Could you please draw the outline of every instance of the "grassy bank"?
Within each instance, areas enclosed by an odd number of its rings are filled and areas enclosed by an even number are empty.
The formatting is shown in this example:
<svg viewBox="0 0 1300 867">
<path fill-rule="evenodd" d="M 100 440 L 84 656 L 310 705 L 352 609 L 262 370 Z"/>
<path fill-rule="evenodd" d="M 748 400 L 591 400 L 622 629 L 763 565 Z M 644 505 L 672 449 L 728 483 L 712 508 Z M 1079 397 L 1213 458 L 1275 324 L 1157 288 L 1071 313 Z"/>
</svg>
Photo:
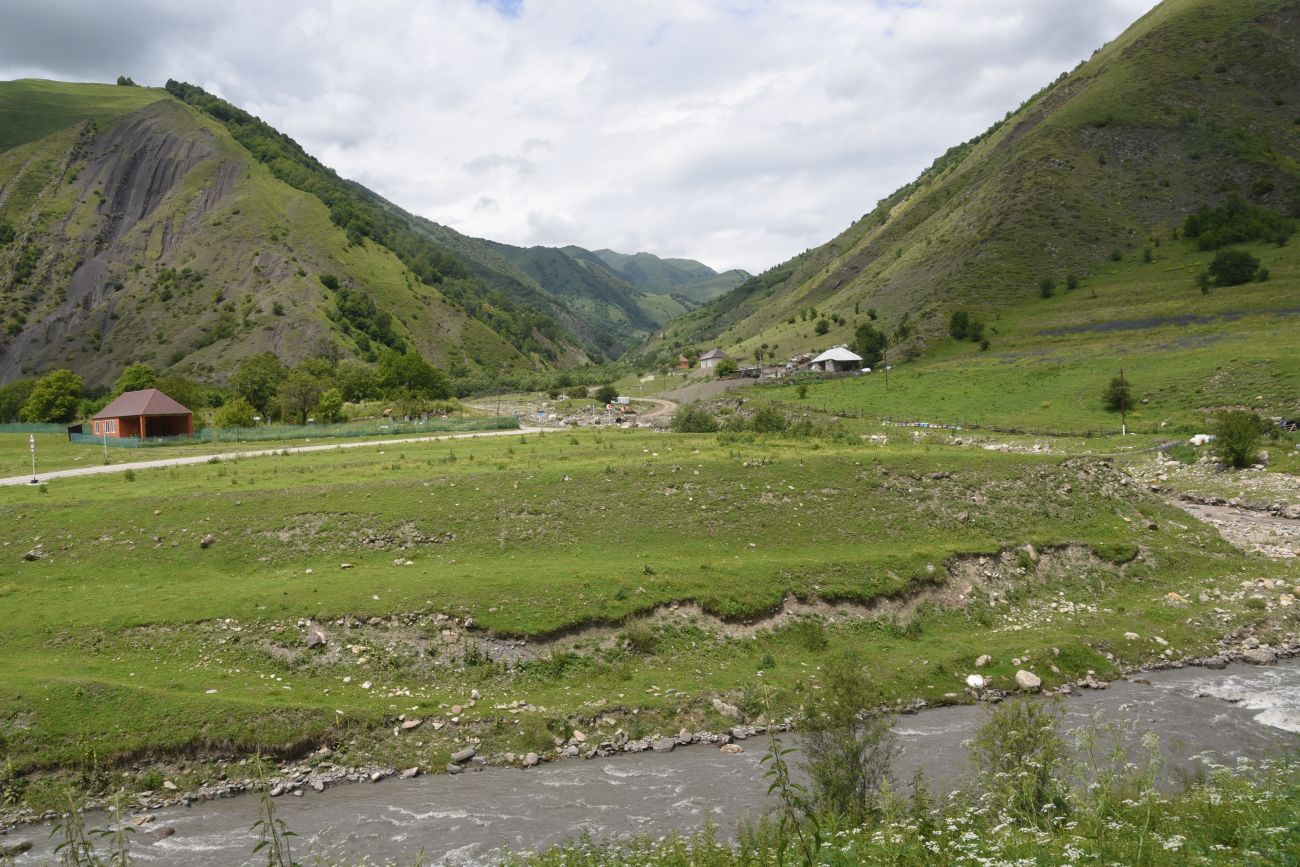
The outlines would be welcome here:
<svg viewBox="0 0 1300 867">
<path fill-rule="evenodd" d="M 1235 552 L 1213 532 L 1096 460 L 945 445 L 938 435 L 903 444 L 586 431 L 376 447 L 53 481 L 44 493 L 25 487 L 0 491 L 0 745 L 20 778 L 24 803 L 48 804 L 54 780 L 71 776 L 88 791 L 146 788 L 151 765 L 162 762 L 181 786 L 196 786 L 255 747 L 289 756 L 326 743 L 340 752 L 335 761 L 439 768 L 454 747 L 476 741 L 484 755 L 549 750 L 579 724 L 602 734 L 622 726 L 630 735 L 728 725 L 708 701 L 727 696 L 753 715 L 755 689 L 768 684 L 779 712 L 792 712 L 815 687 L 825 653 L 856 646 L 866 657 L 886 700 L 965 701 L 962 682 L 977 655 L 988 653 L 992 683 L 1010 688 L 1018 657 L 1051 684 L 1152 658 L 1198 653 L 1233 625 L 1267 618 L 1239 586 L 1245 579 L 1294 579 L 1286 566 Z M 438 720 L 445 727 L 415 737 L 393 732 L 400 714 Z M 325 644 L 309 648 L 310 622 L 325 632 Z M 806 607 L 765 620 L 793 597 Z M 1124 639 L 1139 622 L 1142 640 Z"/>
</svg>

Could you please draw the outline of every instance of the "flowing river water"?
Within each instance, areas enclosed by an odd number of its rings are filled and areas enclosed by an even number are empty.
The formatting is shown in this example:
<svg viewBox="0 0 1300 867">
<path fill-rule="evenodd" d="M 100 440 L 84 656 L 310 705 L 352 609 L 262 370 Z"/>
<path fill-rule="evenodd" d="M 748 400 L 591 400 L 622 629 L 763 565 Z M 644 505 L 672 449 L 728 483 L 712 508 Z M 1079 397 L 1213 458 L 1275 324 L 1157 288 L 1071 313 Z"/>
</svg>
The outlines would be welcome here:
<svg viewBox="0 0 1300 867">
<path fill-rule="evenodd" d="M 328 853 L 346 861 L 424 858 L 424 863 L 489 864 L 501 848 L 535 850 L 586 831 L 597 837 L 614 834 L 688 831 L 711 821 L 724 833 L 731 833 L 741 815 L 762 813 L 766 797 L 761 762 L 767 739 L 755 738 L 743 742 L 744 753 L 730 756 L 711 746 L 682 747 L 674 751 L 551 763 L 532 769 L 490 768 L 477 772 L 342 786 L 275 800 L 277 813 L 295 833 L 295 854 Z M 1234 665 L 1220 671 L 1186 668 L 1148 674 L 1149 685 L 1118 680 L 1105 690 L 1085 691 L 1063 701 L 1068 729 L 1089 725 L 1094 715 L 1127 728 L 1134 743 L 1146 732 L 1158 732 L 1171 776 L 1194 770 L 1205 753 L 1228 765 L 1243 757 L 1268 759 L 1300 751 L 1300 658 L 1265 667 Z M 258 803 L 251 795 L 158 811 L 148 828 L 172 827 L 176 834 L 152 844 L 135 841 L 131 851 L 137 863 L 201 867 L 252 864 Z M 964 706 L 928 710 L 898 719 L 896 730 L 903 750 L 894 767 L 894 778 L 905 782 L 920 768 L 934 790 L 954 789 L 969 775 L 965 744 L 982 716 L 980 707 Z M 53 861 L 49 826 L 30 826 L 0 837 L 3 846 L 30 839 L 36 848 L 16 860 L 19 866 Z M 103 814 L 86 817 L 91 828 L 108 824 Z"/>
</svg>

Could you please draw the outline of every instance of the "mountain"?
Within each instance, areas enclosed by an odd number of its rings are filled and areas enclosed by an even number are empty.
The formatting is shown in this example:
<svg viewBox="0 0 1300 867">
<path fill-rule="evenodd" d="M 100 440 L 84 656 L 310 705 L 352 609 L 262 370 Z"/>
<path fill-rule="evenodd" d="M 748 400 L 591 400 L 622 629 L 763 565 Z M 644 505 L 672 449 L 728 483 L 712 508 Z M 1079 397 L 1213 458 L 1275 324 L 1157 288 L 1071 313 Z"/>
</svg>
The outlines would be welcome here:
<svg viewBox="0 0 1300 867">
<path fill-rule="evenodd" d="M 607 355 L 617 357 L 668 322 L 733 289 L 750 276 L 742 271 L 718 272 L 694 260 L 661 258 L 645 252 L 631 256 L 607 250 L 593 252 L 577 246 L 523 248 L 495 242 L 482 242 L 559 300 L 563 306 L 584 321 L 596 346 Z"/>
<path fill-rule="evenodd" d="M 207 379 L 224 379 L 244 357 L 269 350 L 292 362 L 320 353 L 371 358 L 385 346 L 412 347 L 456 375 L 579 365 L 615 356 L 693 305 L 647 292 L 591 256 L 547 248 L 525 250 L 467 236 L 406 211 L 360 185 L 341 178 L 260 119 L 194 86 L 170 81 L 166 89 L 25 80 L 0 84 L 0 382 L 68 365 L 95 384 L 109 383 L 127 362 L 140 361 Z"/>
<path fill-rule="evenodd" d="M 984 133 L 943 153 L 921 176 L 882 201 L 837 237 L 743 283 L 731 293 L 672 323 L 641 351 L 646 357 L 671 358 L 680 347 L 722 345 L 743 354 L 767 344 L 792 351 L 849 341 L 872 309 L 879 324 L 891 327 L 905 316 L 915 328 L 912 351 L 922 351 L 945 333 L 948 315 L 959 306 L 996 319 L 998 311 L 1036 299 L 1045 278 L 1061 285 L 1069 273 L 1085 278 L 1114 259 L 1133 260 L 1172 235 L 1190 213 L 1236 195 L 1269 210 L 1297 212 L 1300 186 L 1300 5 L 1292 0 L 1166 0 L 1071 72 L 1056 80 Z M 814 308 L 830 329 L 816 336 L 806 315 Z"/>
</svg>

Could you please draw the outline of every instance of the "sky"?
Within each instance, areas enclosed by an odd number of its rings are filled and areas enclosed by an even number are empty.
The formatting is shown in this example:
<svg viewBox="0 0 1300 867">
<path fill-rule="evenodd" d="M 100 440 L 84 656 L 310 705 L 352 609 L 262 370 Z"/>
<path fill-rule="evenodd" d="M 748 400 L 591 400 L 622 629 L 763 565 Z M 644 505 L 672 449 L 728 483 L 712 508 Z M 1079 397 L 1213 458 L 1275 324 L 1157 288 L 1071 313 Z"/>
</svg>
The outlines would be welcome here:
<svg viewBox="0 0 1300 867">
<path fill-rule="evenodd" d="M 737 267 L 756 273 L 835 236 L 953 145 L 972 137 L 1118 34 L 1155 4 L 1153 0 L 388 0 L 382 3 L 359 0 L 6 0 L 0 35 L 0 78 L 41 77 L 78 81 L 112 81 L 122 73 L 142 84 L 162 85 L 169 77 L 199 85 L 262 117 L 342 175 L 357 180 L 405 208 L 471 235 L 524 246 L 566 244 L 698 259 L 719 270 Z"/>
</svg>

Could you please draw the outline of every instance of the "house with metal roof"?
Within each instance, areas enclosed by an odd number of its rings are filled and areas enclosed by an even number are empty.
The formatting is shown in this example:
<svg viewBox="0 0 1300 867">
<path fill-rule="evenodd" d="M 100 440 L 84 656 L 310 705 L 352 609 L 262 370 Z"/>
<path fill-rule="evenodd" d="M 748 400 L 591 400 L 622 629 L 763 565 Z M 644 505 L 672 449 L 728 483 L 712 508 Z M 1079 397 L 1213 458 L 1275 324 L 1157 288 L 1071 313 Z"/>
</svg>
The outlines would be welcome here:
<svg viewBox="0 0 1300 867">
<path fill-rule="evenodd" d="M 863 361 L 862 357 L 843 346 L 837 346 L 822 353 L 814 358 L 810 364 L 810 369 L 827 372 L 850 372 L 859 370 Z"/>
<path fill-rule="evenodd" d="M 92 418 L 92 432 L 94 436 L 114 438 L 134 437 L 143 439 L 161 437 L 192 435 L 194 431 L 192 412 L 175 400 L 157 389 L 125 392 L 111 402 Z"/>
<path fill-rule="evenodd" d="M 699 358 L 699 369 L 706 370 L 712 369 L 723 360 L 729 357 L 724 351 L 719 348 L 715 348 L 703 354 Z"/>
</svg>

